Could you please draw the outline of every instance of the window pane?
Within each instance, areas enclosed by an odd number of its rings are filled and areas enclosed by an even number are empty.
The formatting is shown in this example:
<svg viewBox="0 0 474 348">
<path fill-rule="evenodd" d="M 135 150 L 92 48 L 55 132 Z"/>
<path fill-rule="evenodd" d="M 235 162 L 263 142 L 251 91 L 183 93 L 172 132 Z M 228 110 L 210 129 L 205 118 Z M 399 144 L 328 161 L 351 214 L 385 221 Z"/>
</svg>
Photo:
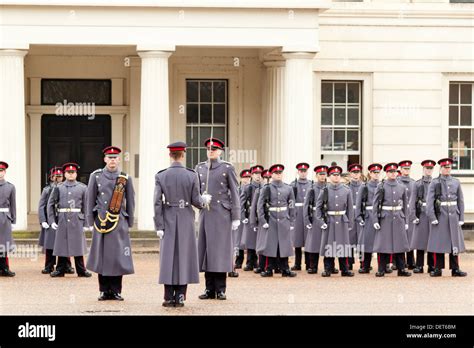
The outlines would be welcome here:
<svg viewBox="0 0 474 348">
<path fill-rule="evenodd" d="M 462 149 L 463 148 L 471 148 L 471 130 L 469 129 L 460 129 L 460 146 L 458 146 Z"/>
<path fill-rule="evenodd" d="M 470 170 L 471 168 L 471 150 L 461 150 L 459 154 L 459 167 L 458 169 Z"/>
<path fill-rule="evenodd" d="M 471 124 L 471 106 L 461 106 L 461 126 L 470 126 Z"/>
<path fill-rule="evenodd" d="M 186 153 L 185 152 L 186 162 L 186 167 L 190 168 L 194 168 L 192 159 L 192 155 L 191 152 L 193 151 L 188 149 Z"/>
<path fill-rule="evenodd" d="M 449 129 L 449 145 L 447 145 L 451 148 L 457 147 L 458 135 L 458 129 Z"/>
<path fill-rule="evenodd" d="M 321 124 L 324 125 L 332 125 L 332 108 L 323 108 L 322 111 L 322 117 Z"/>
<path fill-rule="evenodd" d="M 331 83 L 322 83 L 322 88 L 321 93 L 322 93 L 321 97 L 322 103 L 332 103 L 333 101 L 333 84 Z"/>
<path fill-rule="evenodd" d="M 223 127 L 214 127 L 213 130 L 213 136 L 223 141 L 227 147 L 225 133 L 225 128 Z"/>
<path fill-rule="evenodd" d="M 187 123 L 198 123 L 198 104 L 187 104 L 186 109 L 186 117 Z"/>
<path fill-rule="evenodd" d="M 459 102 L 459 85 L 457 84 L 450 84 L 449 93 L 449 103 L 452 104 L 458 104 Z"/>
<path fill-rule="evenodd" d="M 225 102 L 226 88 L 226 82 L 224 81 L 218 81 L 213 83 L 214 95 L 213 94 L 214 100 L 212 101 L 217 102 Z"/>
<path fill-rule="evenodd" d="M 454 169 L 458 169 L 458 150 L 456 149 L 449 149 L 448 153 L 448 157 L 452 158 L 454 162 L 453 163 L 452 168 Z"/>
<path fill-rule="evenodd" d="M 345 103 L 346 101 L 346 84 L 344 83 L 335 83 L 335 102 L 338 103 Z"/>
<path fill-rule="evenodd" d="M 345 113 L 346 109 L 344 108 L 335 108 L 335 119 L 334 124 L 337 125 L 344 125 L 346 124 Z"/>
<path fill-rule="evenodd" d="M 186 84 L 186 101 L 189 102 L 198 102 L 198 82 L 196 81 L 187 81 Z"/>
<path fill-rule="evenodd" d="M 357 83 L 349 83 L 348 86 L 348 103 L 358 103 L 359 101 L 359 84 Z"/>
<path fill-rule="evenodd" d="M 348 130 L 347 133 L 347 150 L 358 151 L 359 149 L 359 145 L 358 138 L 359 132 L 354 130 Z"/>
<path fill-rule="evenodd" d="M 472 104 L 472 84 L 461 84 L 461 104 Z"/>
<path fill-rule="evenodd" d="M 354 109 L 350 108 L 349 110 L 348 108 L 348 125 L 358 125 L 359 123 L 359 109 Z"/>
<path fill-rule="evenodd" d="M 450 106 L 449 109 L 449 125 L 455 126 L 459 125 L 458 114 L 458 107 L 456 106 Z"/>
<path fill-rule="evenodd" d="M 41 79 L 41 105 L 54 105 L 59 102 L 59 103 L 63 104 L 66 99 L 66 103 L 94 103 L 96 106 L 111 105 L 111 93 L 112 89 L 111 84 L 111 80 L 97 80 L 75 79 Z"/>
<path fill-rule="evenodd" d="M 341 151 L 345 150 L 346 146 L 345 141 L 345 131 L 343 130 L 335 130 L 334 133 L 334 150 L 337 151 Z"/>
<path fill-rule="evenodd" d="M 200 82 L 200 102 L 211 102 L 212 100 L 212 82 Z"/>
<path fill-rule="evenodd" d="M 208 160 L 207 159 L 207 150 L 206 148 L 203 148 L 199 149 L 199 160 L 200 162 Z"/>
<path fill-rule="evenodd" d="M 210 138 L 211 128 L 209 127 L 201 127 L 199 128 L 200 140 L 200 146 L 204 146 L 204 141 L 209 138 Z"/>
<path fill-rule="evenodd" d="M 322 150 L 332 150 L 332 130 L 330 129 L 322 129 L 321 132 L 321 146 Z"/>
<path fill-rule="evenodd" d="M 211 123 L 212 121 L 212 104 L 200 104 L 200 123 Z"/>
<path fill-rule="evenodd" d="M 214 123 L 218 123 L 225 124 L 225 104 L 214 104 Z"/>
</svg>

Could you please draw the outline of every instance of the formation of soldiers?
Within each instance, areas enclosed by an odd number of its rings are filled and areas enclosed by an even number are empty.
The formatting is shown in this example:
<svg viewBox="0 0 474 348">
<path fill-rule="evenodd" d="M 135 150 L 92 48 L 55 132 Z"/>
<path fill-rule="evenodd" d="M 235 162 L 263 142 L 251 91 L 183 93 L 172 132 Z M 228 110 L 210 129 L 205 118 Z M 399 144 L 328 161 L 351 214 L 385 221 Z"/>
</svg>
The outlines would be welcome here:
<svg viewBox="0 0 474 348">
<path fill-rule="evenodd" d="M 452 276 L 467 276 L 459 267 L 459 254 L 465 251 L 462 227 L 464 220 L 464 202 L 460 182 L 451 176 L 452 158 L 439 159 L 440 175 L 436 179 L 432 177 L 436 161 L 430 160 L 422 161 L 423 177 L 417 181 L 410 178 L 411 161 L 368 165 L 368 180 L 363 180 L 361 164 L 351 164 L 348 168 L 350 179 L 344 182 L 343 169 L 335 164 L 331 166 L 319 165 L 314 167 L 314 180 L 309 180 L 310 165 L 304 162 L 296 164 L 297 178 L 288 185 L 283 180 L 285 165 L 273 164 L 267 170 L 260 164 L 240 172 L 240 185 L 233 165 L 220 159 L 225 145 L 220 139 L 210 138 L 204 142 L 208 159 L 198 164 L 194 170 L 184 166 L 187 145 L 182 141 L 168 145 L 171 166 L 155 175 L 154 222 L 157 236 L 161 240 L 159 284 L 164 284 L 164 307 L 182 307 L 186 298 L 187 284 L 199 283 L 199 272 L 204 272 L 205 290 L 200 299 L 226 300 L 227 277 L 238 277 L 237 269 L 254 272 L 262 277 L 272 277 L 276 272 L 285 277 L 295 277 L 304 265 L 308 274 L 318 274 L 319 257 L 323 257 L 323 278 L 339 273 L 344 277 L 352 277 L 355 261 L 360 261 L 359 274 L 370 274 L 373 254 L 377 253 L 378 269 L 375 276 L 380 277 L 397 269 L 398 276 L 410 276 L 408 269 L 418 273 L 424 273 L 424 255 L 427 251 L 427 270 L 432 277 L 441 276 L 446 252 Z M 129 228 L 133 227 L 135 198 L 132 179 L 119 169 L 121 150 L 113 145 L 103 149 L 105 167 L 91 173 L 87 187 L 76 180 L 79 167 L 75 162 L 51 169 L 49 185 L 43 189 L 39 205 L 39 221 L 42 228 L 39 242 L 45 253 L 45 267 L 41 272 L 55 278 L 75 273 L 80 277 L 92 277 L 88 270 L 98 273 L 100 300 L 122 300 L 122 277 L 134 273 Z M 8 254 L 14 246 L 11 230 L 16 216 L 15 186 L 4 180 L 8 164 L 0 161 L 0 276 L 16 276 L 10 269 Z M 87 251 L 85 234 L 92 230 L 92 242 L 87 263 L 83 262 Z M 199 210 L 198 239 L 195 232 L 195 209 Z M 289 267 L 289 259 L 295 255 L 293 267 Z M 76 270 L 71 267 L 70 258 L 74 258 Z M 379 180 L 383 169 L 386 178 Z"/>
</svg>

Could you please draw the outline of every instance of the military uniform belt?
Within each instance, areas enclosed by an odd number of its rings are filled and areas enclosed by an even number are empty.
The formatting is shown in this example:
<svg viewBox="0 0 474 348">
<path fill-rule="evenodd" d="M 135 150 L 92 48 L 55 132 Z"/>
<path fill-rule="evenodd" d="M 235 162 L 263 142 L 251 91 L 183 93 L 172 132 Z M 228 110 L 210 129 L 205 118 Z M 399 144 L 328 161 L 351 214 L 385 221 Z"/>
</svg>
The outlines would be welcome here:
<svg viewBox="0 0 474 348">
<path fill-rule="evenodd" d="M 341 210 L 343 211 L 328 211 L 327 213 L 328 215 L 337 216 L 344 215 L 346 212 L 346 210 Z"/>
<path fill-rule="evenodd" d="M 304 206 L 304 203 L 295 203 L 296 208 L 297 207 L 301 207 Z"/>
<path fill-rule="evenodd" d="M 270 206 L 269 211 L 274 211 L 279 212 L 288 210 L 287 209 L 287 207 L 271 207 Z"/>
<path fill-rule="evenodd" d="M 373 210 L 373 206 L 366 206 L 365 209 L 368 210 Z"/>
<path fill-rule="evenodd" d="M 0 208 L 0 212 L 7 213 L 10 211 L 9 208 Z"/>
<path fill-rule="evenodd" d="M 403 210 L 402 209 L 402 207 L 400 206 L 382 206 L 382 210 L 395 211 Z"/>
<path fill-rule="evenodd" d="M 81 212 L 81 209 L 77 208 L 59 208 L 58 211 L 60 213 L 65 213 L 72 212 L 77 213 Z"/>
<path fill-rule="evenodd" d="M 174 207 L 189 206 L 189 202 L 181 201 L 183 202 L 166 202 L 165 204 L 168 206 Z"/>
<path fill-rule="evenodd" d="M 439 204 L 442 206 L 455 206 L 457 205 L 457 201 L 444 201 Z"/>
</svg>

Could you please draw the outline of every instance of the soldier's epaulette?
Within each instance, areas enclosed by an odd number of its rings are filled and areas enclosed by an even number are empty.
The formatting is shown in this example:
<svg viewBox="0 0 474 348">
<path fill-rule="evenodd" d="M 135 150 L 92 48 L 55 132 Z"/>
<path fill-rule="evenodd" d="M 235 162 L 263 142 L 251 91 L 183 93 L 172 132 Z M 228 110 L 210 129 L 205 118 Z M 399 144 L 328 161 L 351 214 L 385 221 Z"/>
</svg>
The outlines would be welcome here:
<svg viewBox="0 0 474 348">
<path fill-rule="evenodd" d="M 195 166 L 198 167 L 202 165 L 206 165 L 207 163 L 207 161 L 202 161 L 204 162 L 200 162 Z"/>
<path fill-rule="evenodd" d="M 157 172 L 157 174 L 158 174 L 167 170 L 169 168 L 164 168 L 166 169 L 163 169 Z"/>
<path fill-rule="evenodd" d="M 233 169 L 233 164 L 232 163 L 227 161 L 221 160 L 221 162 L 226 164 L 227 165 L 232 167 Z"/>
<path fill-rule="evenodd" d="M 100 168 L 96 170 L 91 173 L 91 175 L 94 174 L 99 173 L 103 171 L 103 168 Z"/>
<path fill-rule="evenodd" d="M 87 187 L 87 185 L 79 181 L 78 180 L 79 186 L 83 186 Z"/>
<path fill-rule="evenodd" d="M 186 167 L 185 168 L 189 171 L 190 171 L 194 173 L 197 173 L 194 169 Z"/>
</svg>

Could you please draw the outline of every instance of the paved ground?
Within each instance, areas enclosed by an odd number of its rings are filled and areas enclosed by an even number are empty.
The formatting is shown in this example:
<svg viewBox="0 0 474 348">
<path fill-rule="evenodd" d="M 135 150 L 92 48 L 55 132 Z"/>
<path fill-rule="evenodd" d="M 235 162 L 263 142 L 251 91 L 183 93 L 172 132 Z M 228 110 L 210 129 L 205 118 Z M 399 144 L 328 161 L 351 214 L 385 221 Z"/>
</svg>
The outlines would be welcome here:
<svg viewBox="0 0 474 348">
<path fill-rule="evenodd" d="M 323 279 L 320 274 L 310 275 L 299 271 L 297 278 L 283 278 L 279 275 L 265 279 L 250 272 L 240 271 L 240 277 L 228 279 L 228 301 L 211 300 L 203 301 L 197 298 L 203 289 L 204 278 L 201 274 L 201 283 L 189 286 L 186 307 L 179 309 L 168 309 L 161 306 L 163 288 L 157 284 L 159 266 L 157 254 L 139 253 L 134 255 L 136 274 L 124 277 L 123 302 L 97 302 L 98 288 L 96 275 L 87 279 L 70 275 L 63 278 L 54 279 L 40 273 L 43 261 L 21 258 L 11 259 L 12 269 L 17 272 L 16 278 L 0 278 L 0 314 L 120 314 L 124 315 L 139 314 L 153 315 L 182 314 L 206 315 L 211 314 L 227 315 L 231 314 L 275 314 L 279 315 L 320 314 L 474 314 L 474 253 L 461 255 L 461 267 L 470 275 L 465 278 L 452 278 L 447 271 L 442 278 L 430 278 L 427 274 L 415 275 L 409 278 L 398 278 L 394 273 L 383 278 L 376 278 L 374 274 L 366 275 L 357 275 L 353 278 L 343 278 L 339 275 Z"/>
</svg>

